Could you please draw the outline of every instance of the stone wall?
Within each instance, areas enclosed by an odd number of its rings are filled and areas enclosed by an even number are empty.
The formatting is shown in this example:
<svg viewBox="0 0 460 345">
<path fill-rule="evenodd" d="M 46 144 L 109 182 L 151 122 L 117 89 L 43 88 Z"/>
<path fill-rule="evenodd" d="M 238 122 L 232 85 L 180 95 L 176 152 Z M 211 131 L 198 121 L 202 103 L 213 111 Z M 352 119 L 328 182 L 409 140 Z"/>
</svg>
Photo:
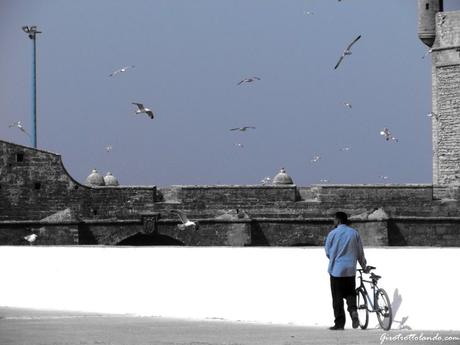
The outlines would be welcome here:
<svg viewBox="0 0 460 345">
<path fill-rule="evenodd" d="M 460 12 L 439 12 L 436 17 L 436 38 L 432 53 L 432 59 L 433 63 L 432 74 L 433 83 L 432 87 L 433 125 L 433 185 L 448 185 L 460 183 Z"/>
<path fill-rule="evenodd" d="M 157 189 L 153 187 L 88 187 L 77 182 L 66 172 L 59 155 L 6 142 L 0 140 L 0 244 L 29 245 L 23 238 L 32 233 L 39 235 L 34 245 L 178 245 L 201 246 L 321 246 L 332 226 L 332 213 L 342 209 L 351 215 L 352 225 L 359 230 L 366 246 L 405 245 L 460 246 L 460 223 L 459 188 L 424 185 L 316 185 L 305 187 L 290 185 L 268 186 L 174 186 Z M 181 210 L 200 225 L 198 230 L 179 230 L 179 220 L 170 210 Z"/>
</svg>

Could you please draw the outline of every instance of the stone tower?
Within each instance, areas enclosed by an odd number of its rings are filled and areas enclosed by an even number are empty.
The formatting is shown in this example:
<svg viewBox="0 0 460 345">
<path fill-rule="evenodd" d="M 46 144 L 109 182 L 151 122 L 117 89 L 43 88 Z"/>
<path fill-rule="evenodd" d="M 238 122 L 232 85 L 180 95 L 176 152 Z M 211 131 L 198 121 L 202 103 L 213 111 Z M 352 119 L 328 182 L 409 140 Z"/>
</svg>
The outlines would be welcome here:
<svg viewBox="0 0 460 345">
<path fill-rule="evenodd" d="M 460 11 L 452 12 L 443 12 L 442 0 L 418 0 L 418 15 L 419 23 L 418 34 L 423 43 L 430 47 L 432 52 L 432 129 L 433 151 L 433 186 L 460 186 L 460 180 Z"/>
</svg>

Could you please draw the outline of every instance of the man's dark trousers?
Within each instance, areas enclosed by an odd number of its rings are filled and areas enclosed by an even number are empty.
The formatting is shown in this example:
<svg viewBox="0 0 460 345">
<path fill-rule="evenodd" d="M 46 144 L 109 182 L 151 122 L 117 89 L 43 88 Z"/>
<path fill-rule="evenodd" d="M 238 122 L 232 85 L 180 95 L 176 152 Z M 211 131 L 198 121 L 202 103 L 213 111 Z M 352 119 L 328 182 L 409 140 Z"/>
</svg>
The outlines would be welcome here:
<svg viewBox="0 0 460 345">
<path fill-rule="evenodd" d="M 335 326 L 341 328 L 345 326 L 346 317 L 345 316 L 343 299 L 346 299 L 348 308 L 347 309 L 351 316 L 352 311 L 357 311 L 355 286 L 356 286 L 355 280 L 355 276 L 349 277 L 336 277 L 330 276 L 331 289 L 332 295 L 333 305 L 335 320 Z"/>
</svg>

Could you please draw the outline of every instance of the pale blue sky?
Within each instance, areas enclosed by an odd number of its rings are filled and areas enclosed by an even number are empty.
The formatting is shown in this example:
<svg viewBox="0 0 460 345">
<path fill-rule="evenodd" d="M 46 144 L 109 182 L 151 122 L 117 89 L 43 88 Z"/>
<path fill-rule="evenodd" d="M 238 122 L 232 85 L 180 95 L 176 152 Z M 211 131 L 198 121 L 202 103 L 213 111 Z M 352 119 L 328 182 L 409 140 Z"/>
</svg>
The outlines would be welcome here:
<svg viewBox="0 0 460 345">
<path fill-rule="evenodd" d="M 110 170 L 123 184 L 146 185 L 197 184 L 258 184 L 263 177 L 274 175 L 284 166 L 298 185 L 308 185 L 327 178 L 332 183 L 431 183 L 431 120 L 426 116 L 431 110 L 431 58 L 421 59 L 427 48 L 417 38 L 416 0 L 365 1 L 361 0 L 315 0 L 305 1 L 257 0 L 135 1 L 0 0 L 0 139 L 30 145 L 29 137 L 7 126 L 20 119 L 30 131 L 31 95 L 31 42 L 21 30 L 22 25 L 37 25 L 43 32 L 38 39 L 38 146 L 63 155 L 64 164 L 73 177 L 83 182 L 93 167 L 104 173 Z M 334 72 L 333 67 L 344 48 L 357 34 L 362 34 L 350 57 Z M 141 102 L 155 110 L 156 119 L 133 115 L 135 108 L 130 102 Z M 386 142 L 378 133 L 386 126 L 400 139 L 399 143 Z M 112 79 L 107 76 L 114 70 L 130 63 L 137 67 Z M 263 80 L 250 84 L 236 85 L 240 79 L 257 75 Z M 257 126 L 255 131 L 231 132 L 230 127 Z M 460 8 L 457 1 L 445 1 L 446 9 Z M 316 153 L 322 159 L 314 165 L 310 161 Z M 351 102 L 354 109 L 348 110 L 342 102 Z M 108 153 L 104 150 L 109 143 L 114 148 Z M 344 146 L 352 147 L 349 152 L 339 151 Z M 304 11 L 313 11 L 315 15 L 305 15 Z"/>
</svg>

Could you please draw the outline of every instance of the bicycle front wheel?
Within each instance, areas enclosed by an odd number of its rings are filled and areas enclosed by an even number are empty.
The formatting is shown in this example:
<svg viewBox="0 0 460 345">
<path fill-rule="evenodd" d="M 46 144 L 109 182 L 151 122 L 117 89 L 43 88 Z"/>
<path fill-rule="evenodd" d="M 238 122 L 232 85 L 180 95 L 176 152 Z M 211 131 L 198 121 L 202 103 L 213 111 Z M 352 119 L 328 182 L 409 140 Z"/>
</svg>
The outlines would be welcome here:
<svg viewBox="0 0 460 345">
<path fill-rule="evenodd" d="M 376 306 L 377 317 L 380 325 L 384 330 L 388 331 L 391 327 L 393 319 L 392 312 L 391 304 L 388 296 L 384 289 L 379 288 L 377 291 L 375 304 Z"/>
<path fill-rule="evenodd" d="M 368 325 L 369 319 L 369 313 L 367 301 L 366 295 L 367 296 L 366 292 L 362 289 L 358 289 L 357 292 L 357 309 L 359 321 L 360 328 L 362 329 L 366 329 Z"/>
</svg>

